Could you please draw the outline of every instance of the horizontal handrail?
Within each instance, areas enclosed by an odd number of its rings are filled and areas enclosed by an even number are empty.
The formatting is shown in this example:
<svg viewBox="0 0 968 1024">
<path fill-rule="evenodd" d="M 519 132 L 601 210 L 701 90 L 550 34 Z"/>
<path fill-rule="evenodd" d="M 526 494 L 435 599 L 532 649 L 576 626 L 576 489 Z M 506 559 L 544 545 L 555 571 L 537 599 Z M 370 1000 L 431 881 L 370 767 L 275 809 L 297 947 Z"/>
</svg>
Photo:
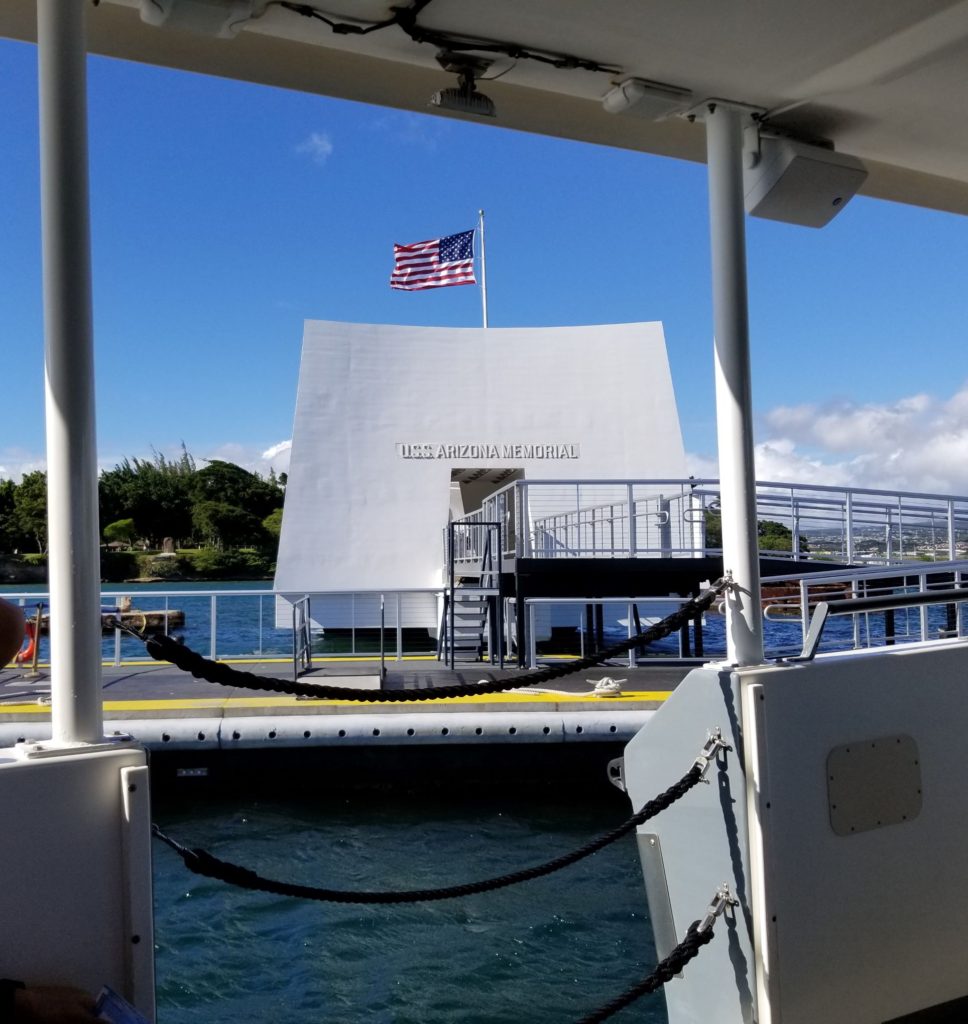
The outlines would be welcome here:
<svg viewBox="0 0 968 1024">
<path fill-rule="evenodd" d="M 845 598 L 817 602 L 800 656 L 787 660 L 796 661 L 810 661 L 815 657 L 827 619 L 832 616 L 877 612 L 924 605 L 961 603 L 968 600 L 968 589 L 958 588 L 912 593 Z"/>
</svg>

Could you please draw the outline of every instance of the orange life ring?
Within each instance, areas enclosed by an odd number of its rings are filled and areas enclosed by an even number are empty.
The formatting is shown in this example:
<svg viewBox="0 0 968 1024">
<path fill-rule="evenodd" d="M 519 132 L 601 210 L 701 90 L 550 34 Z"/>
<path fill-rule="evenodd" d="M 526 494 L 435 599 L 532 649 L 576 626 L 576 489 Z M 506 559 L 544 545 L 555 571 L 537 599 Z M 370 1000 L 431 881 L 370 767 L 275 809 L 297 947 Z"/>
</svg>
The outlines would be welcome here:
<svg viewBox="0 0 968 1024">
<path fill-rule="evenodd" d="M 33 621 L 28 619 L 25 624 L 25 633 L 26 647 L 16 655 L 15 660 L 18 663 L 25 663 L 32 660 L 35 652 L 36 640 L 35 625 Z"/>
</svg>

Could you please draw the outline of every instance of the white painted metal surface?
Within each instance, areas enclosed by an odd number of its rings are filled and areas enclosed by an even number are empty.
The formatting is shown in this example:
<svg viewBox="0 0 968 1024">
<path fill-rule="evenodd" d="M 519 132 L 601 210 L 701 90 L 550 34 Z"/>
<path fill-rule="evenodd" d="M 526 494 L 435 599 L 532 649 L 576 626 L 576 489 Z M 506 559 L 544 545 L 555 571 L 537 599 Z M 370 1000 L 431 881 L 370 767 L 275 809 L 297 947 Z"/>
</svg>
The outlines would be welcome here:
<svg viewBox="0 0 968 1024">
<path fill-rule="evenodd" d="M 595 59 L 617 70 L 609 74 L 518 59 L 510 71 L 483 87 L 496 104 L 495 125 L 699 161 L 706 159 L 702 127 L 675 116 L 651 120 L 608 113 L 602 102 L 617 80 L 635 77 L 691 91 L 696 101 L 720 96 L 775 113 L 772 121 L 787 131 L 832 139 L 839 151 L 861 157 L 870 172 L 864 194 L 968 213 L 968 140 L 959 129 L 965 97 L 964 48 L 968 33 L 968 4 L 961 0 L 854 0 L 848 7 L 837 0 L 784 0 L 770 4 L 767 18 L 761 2 L 706 0 L 660 6 L 617 0 L 489 0 L 434 0 L 417 19 L 429 29 Z M 413 42 L 397 29 L 344 36 L 278 5 L 268 5 L 264 16 L 243 26 L 235 39 L 147 26 L 139 17 L 139 0 L 105 0 L 89 11 L 91 52 L 428 113 L 431 92 L 456 84 L 434 59 L 439 45 Z M 34 0 L 5 0 L 0 6 L 0 34 L 24 39 L 35 36 Z M 313 5 L 347 20 L 386 18 L 387 3 Z"/>
<path fill-rule="evenodd" d="M 101 736 L 101 718 L 97 463 L 94 396 L 86 110 L 86 60 L 83 4 L 44 0 L 38 2 L 40 91 L 42 216 L 43 230 L 47 457 L 49 518 L 49 576 L 53 614 L 51 624 L 52 676 L 55 695 L 53 725 L 55 737 L 64 742 L 97 741 Z"/>
<path fill-rule="evenodd" d="M 36 759 L 23 757 L 24 750 L 0 749 L 0 805 L 5 809 L 3 835 L 4 883 L 0 888 L 0 920 L 4 921 L 3 973 L 31 984 L 69 984 L 95 993 L 107 983 L 153 1020 L 153 941 L 149 823 L 150 813 L 145 753 L 131 746 L 114 750 L 62 752 Z"/>
<path fill-rule="evenodd" d="M 574 743 L 629 740 L 656 712 L 649 710 L 631 710 L 615 704 L 602 710 L 561 711 L 553 707 L 524 711 L 400 711 L 323 715 L 264 715 L 155 719 L 110 719 L 107 731 L 131 735 L 152 750 L 204 751 L 333 746 L 398 746 Z M 50 723 L 41 720 L 35 723 L 0 723 L 0 744 L 13 743 L 24 735 L 40 741 L 50 737 Z"/>
<path fill-rule="evenodd" d="M 753 456 L 752 399 L 749 357 L 749 326 L 746 275 L 745 217 L 743 203 L 742 156 L 744 114 L 721 103 L 706 112 L 709 177 L 710 231 L 711 238 L 718 451 L 722 498 L 723 570 L 732 577 L 725 599 L 728 660 L 743 665 L 760 663 L 763 658 L 762 618 L 759 603 L 759 575 L 755 471 Z"/>
<path fill-rule="evenodd" d="M 659 835 L 676 926 L 680 934 L 697 913 L 696 896 L 726 878 L 740 902 L 731 922 L 719 922 L 716 939 L 687 970 L 690 982 L 666 990 L 671 1024 L 705 1019 L 734 1024 L 754 1019 L 760 1024 L 875 1024 L 965 996 L 963 919 L 968 912 L 968 892 L 963 884 L 963 850 L 968 838 L 968 813 L 963 796 L 968 783 L 968 766 L 955 756 L 967 723 L 959 681 L 968 669 L 968 645 L 960 640 L 878 651 L 824 655 L 809 663 L 738 668 L 714 667 L 693 671 L 626 749 L 625 776 L 635 807 L 686 768 L 710 730 L 720 728 L 733 749 L 712 767 L 709 787 L 699 786 L 643 830 Z M 923 793 L 898 795 L 900 812 L 882 824 L 867 822 L 852 835 L 832 819 L 831 799 L 849 785 L 878 787 L 878 780 L 829 780 L 830 755 L 846 746 L 883 743 L 888 738 L 917 749 Z M 899 813 L 921 800 L 918 813 Z M 864 788 L 850 799 L 864 799 Z"/>
</svg>

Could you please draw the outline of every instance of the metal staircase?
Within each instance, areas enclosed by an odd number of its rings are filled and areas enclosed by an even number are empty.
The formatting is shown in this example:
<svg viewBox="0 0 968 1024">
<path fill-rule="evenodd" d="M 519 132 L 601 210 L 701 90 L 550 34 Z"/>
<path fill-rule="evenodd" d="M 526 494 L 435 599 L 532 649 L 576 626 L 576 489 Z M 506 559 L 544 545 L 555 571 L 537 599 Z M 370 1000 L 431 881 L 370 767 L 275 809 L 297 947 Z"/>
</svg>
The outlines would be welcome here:
<svg viewBox="0 0 968 1024">
<path fill-rule="evenodd" d="M 482 660 L 486 649 L 490 663 L 497 663 L 503 668 L 503 597 L 501 581 L 501 526 L 500 522 L 479 521 L 448 523 L 446 548 L 448 585 L 445 591 L 441 621 L 438 636 L 438 659 L 447 662 L 452 669 L 456 662 L 476 662 Z"/>
</svg>

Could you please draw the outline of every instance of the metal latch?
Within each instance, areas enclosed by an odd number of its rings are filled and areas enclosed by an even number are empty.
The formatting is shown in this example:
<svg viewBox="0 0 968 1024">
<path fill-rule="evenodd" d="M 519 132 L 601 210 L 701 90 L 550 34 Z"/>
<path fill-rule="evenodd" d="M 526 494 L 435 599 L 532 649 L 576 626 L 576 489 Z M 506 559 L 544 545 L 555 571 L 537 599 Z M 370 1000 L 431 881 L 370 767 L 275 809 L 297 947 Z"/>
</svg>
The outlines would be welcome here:
<svg viewBox="0 0 968 1024">
<path fill-rule="evenodd" d="M 711 764 L 720 750 L 727 751 L 732 751 L 733 747 L 722 739 L 722 730 L 718 727 L 708 734 L 708 738 L 699 756 L 694 763 L 694 767 L 698 767 L 701 771 L 702 780 L 708 782 L 705 777 Z"/>
<path fill-rule="evenodd" d="M 722 915 L 726 908 L 738 905 L 738 900 L 731 894 L 728 884 L 724 882 L 716 891 L 708 909 L 698 928 L 700 933 L 710 930 L 718 917 Z"/>
</svg>

